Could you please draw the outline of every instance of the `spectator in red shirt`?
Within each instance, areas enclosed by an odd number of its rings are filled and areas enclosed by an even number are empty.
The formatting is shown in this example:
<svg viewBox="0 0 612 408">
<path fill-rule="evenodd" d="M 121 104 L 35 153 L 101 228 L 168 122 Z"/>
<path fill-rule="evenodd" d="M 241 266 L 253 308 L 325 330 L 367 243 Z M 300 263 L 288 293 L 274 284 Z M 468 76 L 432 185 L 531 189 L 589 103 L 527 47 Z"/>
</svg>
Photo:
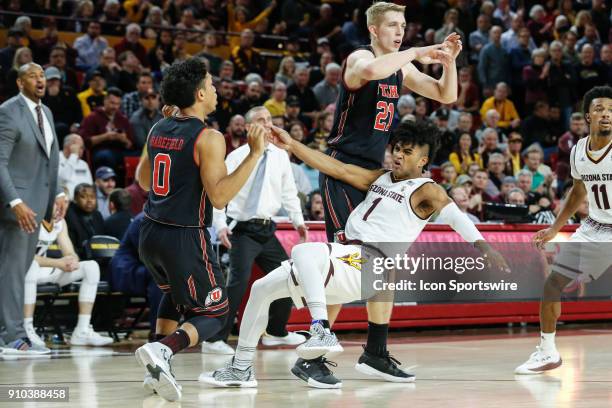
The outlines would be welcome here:
<svg viewBox="0 0 612 408">
<path fill-rule="evenodd" d="M 84 119 L 80 128 L 80 134 L 83 138 L 87 147 L 91 153 L 91 160 L 95 169 L 101 166 L 106 166 L 116 169 L 120 168 L 123 164 L 123 159 L 127 150 L 131 149 L 133 145 L 133 131 L 128 119 L 120 111 L 122 92 L 117 88 L 111 87 L 107 91 L 102 108 L 97 108 Z"/>
<path fill-rule="evenodd" d="M 117 55 L 119 55 L 126 51 L 132 51 L 137 58 L 143 66 L 148 66 L 147 52 L 145 47 L 140 43 L 141 29 L 138 24 L 133 23 L 126 26 L 126 33 L 124 38 L 120 42 L 116 44 L 114 48 Z"/>
<path fill-rule="evenodd" d="M 227 131 L 225 135 L 226 149 L 226 156 L 234 150 L 246 143 L 245 120 L 243 116 L 237 114 L 232 117 L 227 127 Z"/>
<path fill-rule="evenodd" d="M 133 183 L 124 189 L 130 194 L 131 198 L 131 202 L 130 211 L 132 216 L 135 216 L 142 212 L 145 204 L 148 198 L 148 191 L 146 191 L 139 185 L 137 180 L 134 179 Z"/>
<path fill-rule="evenodd" d="M 459 70 L 458 83 L 458 97 L 455 106 L 458 111 L 464 112 L 477 113 L 480 106 L 479 89 L 472 76 L 470 67 L 464 67 Z"/>
</svg>

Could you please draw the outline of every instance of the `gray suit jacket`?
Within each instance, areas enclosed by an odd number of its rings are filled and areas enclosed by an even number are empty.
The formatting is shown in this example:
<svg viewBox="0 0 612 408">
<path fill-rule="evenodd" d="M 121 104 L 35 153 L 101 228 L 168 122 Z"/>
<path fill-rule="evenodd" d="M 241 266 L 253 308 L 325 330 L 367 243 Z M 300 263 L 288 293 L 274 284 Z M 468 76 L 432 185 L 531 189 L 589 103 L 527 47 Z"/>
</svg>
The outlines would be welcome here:
<svg viewBox="0 0 612 408">
<path fill-rule="evenodd" d="M 44 113 L 51 126 L 53 133 L 53 141 L 50 153 L 47 154 L 45 141 L 36 121 L 22 96 L 18 95 L 0 105 L 0 225 L 7 222 L 16 223 L 16 219 L 8 204 L 13 200 L 19 198 L 36 213 L 38 223 L 43 219 L 52 220 L 52 210 L 56 195 L 59 193 L 57 181 L 58 177 L 59 151 L 58 142 L 54 127 L 53 115 L 47 106 L 42 105 Z"/>
</svg>

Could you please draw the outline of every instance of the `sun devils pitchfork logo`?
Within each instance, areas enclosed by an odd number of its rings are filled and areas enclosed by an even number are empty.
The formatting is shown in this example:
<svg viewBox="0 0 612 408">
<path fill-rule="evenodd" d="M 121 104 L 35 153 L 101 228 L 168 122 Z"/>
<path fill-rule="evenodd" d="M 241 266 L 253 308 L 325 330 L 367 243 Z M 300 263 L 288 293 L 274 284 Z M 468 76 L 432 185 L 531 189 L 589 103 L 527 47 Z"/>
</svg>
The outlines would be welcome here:
<svg viewBox="0 0 612 408">
<path fill-rule="evenodd" d="M 208 294 L 205 301 L 205 305 L 206 307 L 212 304 L 217 302 L 221 299 L 222 295 L 222 289 L 217 287 L 208 293 Z"/>
</svg>

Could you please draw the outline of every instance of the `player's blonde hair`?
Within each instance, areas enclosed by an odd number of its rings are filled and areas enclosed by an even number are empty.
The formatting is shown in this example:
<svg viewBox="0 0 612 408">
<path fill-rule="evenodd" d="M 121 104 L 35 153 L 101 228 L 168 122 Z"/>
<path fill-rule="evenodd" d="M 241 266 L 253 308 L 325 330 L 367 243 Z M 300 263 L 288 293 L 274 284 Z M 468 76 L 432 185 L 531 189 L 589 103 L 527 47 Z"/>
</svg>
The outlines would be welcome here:
<svg viewBox="0 0 612 408">
<path fill-rule="evenodd" d="M 404 13 L 405 9 L 405 6 L 403 6 L 388 2 L 380 1 L 372 4 L 366 11 L 366 16 L 367 26 L 373 25 L 377 26 L 380 24 L 385 13 L 390 11 Z"/>
</svg>

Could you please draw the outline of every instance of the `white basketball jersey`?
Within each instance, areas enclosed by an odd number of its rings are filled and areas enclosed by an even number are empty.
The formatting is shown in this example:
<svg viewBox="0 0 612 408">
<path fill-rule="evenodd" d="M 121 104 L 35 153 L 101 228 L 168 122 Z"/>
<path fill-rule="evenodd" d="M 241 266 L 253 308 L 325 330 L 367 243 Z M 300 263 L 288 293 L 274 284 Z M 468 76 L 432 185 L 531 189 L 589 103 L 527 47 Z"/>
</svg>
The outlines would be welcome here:
<svg viewBox="0 0 612 408">
<path fill-rule="evenodd" d="M 350 215 L 345 228 L 345 235 L 348 240 L 358 240 L 364 242 L 414 242 L 429 220 L 422 219 L 414 213 L 410 203 L 410 197 L 413 192 L 425 183 L 435 183 L 430 178 L 419 178 L 393 181 L 392 172 L 387 172 L 378 178 L 370 187 L 364 201 L 358 205 Z"/>
<path fill-rule="evenodd" d="M 589 206 L 589 217 L 600 223 L 607 224 L 612 224 L 612 141 L 602 149 L 595 151 L 589 150 L 590 141 L 590 137 L 586 137 L 579 140 L 573 148 L 570 156 L 571 174 L 573 178 L 582 180 L 587 190 Z"/>
<path fill-rule="evenodd" d="M 41 225 L 40 229 L 38 242 L 37 246 L 36 255 L 41 256 L 45 256 L 48 249 L 50 245 L 56 241 L 59 234 L 62 230 L 63 226 L 63 222 L 54 222 L 53 229 L 49 232 Z"/>
</svg>

